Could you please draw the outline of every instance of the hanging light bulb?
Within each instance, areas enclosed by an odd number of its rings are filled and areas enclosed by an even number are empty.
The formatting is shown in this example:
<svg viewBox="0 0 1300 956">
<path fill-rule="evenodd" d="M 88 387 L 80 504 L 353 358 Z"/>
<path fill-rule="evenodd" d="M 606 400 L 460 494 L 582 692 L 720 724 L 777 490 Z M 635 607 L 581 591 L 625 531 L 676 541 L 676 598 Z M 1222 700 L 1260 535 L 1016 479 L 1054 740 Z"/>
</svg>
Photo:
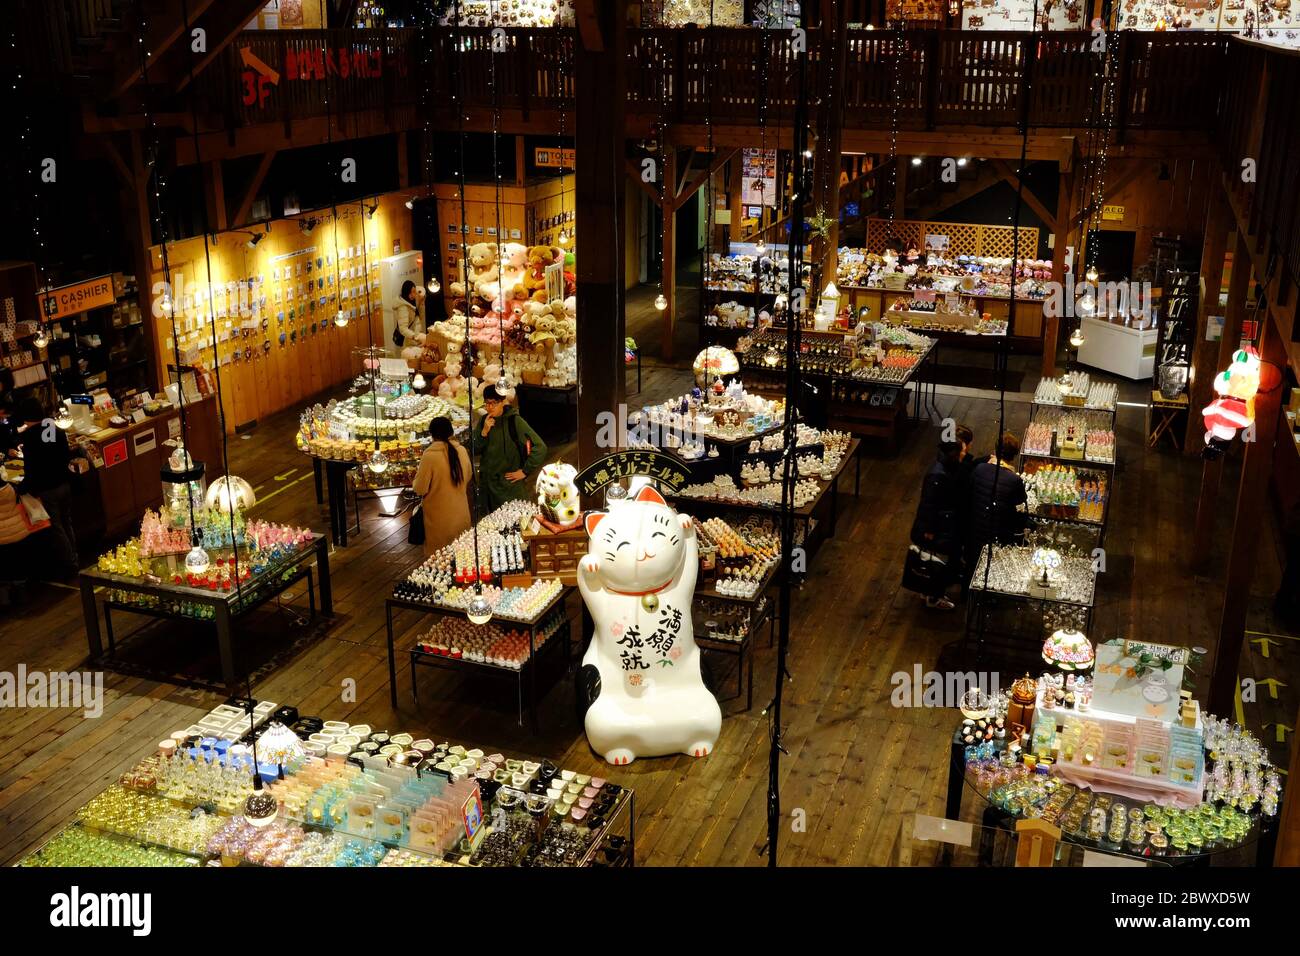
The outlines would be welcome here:
<svg viewBox="0 0 1300 956">
<path fill-rule="evenodd" d="M 914 156 L 911 161 L 911 166 L 918 167 L 922 165 L 923 161 L 922 157 L 918 156 Z"/>
<path fill-rule="evenodd" d="M 252 507 L 257 502 L 254 490 L 248 481 L 238 476 L 228 475 L 215 480 L 208 488 L 205 495 L 205 505 L 210 509 L 228 513 L 232 510 L 241 511 Z"/>
<path fill-rule="evenodd" d="M 441 289 L 441 284 L 439 280 L 436 276 L 432 276 L 427 285 L 428 292 L 431 294 L 437 294 Z"/>
<path fill-rule="evenodd" d="M 1071 346 L 1077 349 L 1086 341 L 1081 326 L 1076 326 L 1071 335 L 1069 341 Z"/>
<path fill-rule="evenodd" d="M 566 229 L 561 229 L 558 238 L 559 245 L 567 245 L 570 237 Z"/>
<path fill-rule="evenodd" d="M 805 159 L 813 159 L 813 150 L 810 148 L 806 148 L 802 154 Z"/>
<path fill-rule="evenodd" d="M 657 296 L 654 302 L 655 308 L 660 311 L 666 310 L 668 306 L 668 301 L 661 291 Z"/>
<path fill-rule="evenodd" d="M 1099 280 L 1099 273 L 1095 266 L 1090 266 L 1086 273 L 1086 278 L 1088 282 L 1095 283 Z"/>
<path fill-rule="evenodd" d="M 347 326 L 349 320 L 344 311 L 341 309 L 337 311 L 335 318 L 335 325 L 341 328 Z"/>
<path fill-rule="evenodd" d="M 770 367 L 774 367 L 778 365 L 780 361 L 780 353 L 774 348 L 769 348 L 764 357 L 764 363 Z"/>
<path fill-rule="evenodd" d="M 414 210 L 414 199 L 409 199 L 404 202 L 405 207 L 409 210 Z"/>
<path fill-rule="evenodd" d="M 480 591 L 471 601 L 467 608 L 467 616 L 471 623 L 478 625 L 485 625 L 492 618 L 492 608 Z"/>
<path fill-rule="evenodd" d="M 968 163 L 968 157 L 959 157 L 957 160 L 958 167 L 965 167 Z"/>
<path fill-rule="evenodd" d="M 606 498 L 607 502 L 626 500 L 628 493 L 627 489 L 623 485 L 618 483 L 613 483 L 606 490 Z"/>
<path fill-rule="evenodd" d="M 172 312 L 172 301 L 169 292 L 164 291 L 161 297 L 159 304 L 161 312 L 165 314 Z"/>
<path fill-rule="evenodd" d="M 265 827 L 274 821 L 278 815 L 278 802 L 275 797 L 263 789 L 261 776 L 254 767 L 254 792 L 249 795 L 244 804 L 244 817 L 247 823 L 256 828 Z"/>
<path fill-rule="evenodd" d="M 69 409 L 65 403 L 60 402 L 56 413 L 55 422 L 56 426 L 63 430 L 67 430 L 73 425 L 73 419 Z"/>
<path fill-rule="evenodd" d="M 767 253 L 767 248 L 765 243 L 761 238 L 756 246 L 755 252 L 758 257 L 764 257 Z"/>
<path fill-rule="evenodd" d="M 367 461 L 367 466 L 374 474 L 382 474 L 387 470 L 389 463 L 385 454 L 377 447 Z"/>
<path fill-rule="evenodd" d="M 210 565 L 210 556 L 197 540 L 193 547 L 186 557 L 185 562 L 186 572 L 192 575 L 202 575 L 207 571 Z"/>
<path fill-rule="evenodd" d="M 421 373 L 417 371 L 411 382 L 412 388 L 417 391 L 423 390 L 426 386 L 426 381 Z"/>
<path fill-rule="evenodd" d="M 39 328 L 33 340 L 34 347 L 38 349 L 44 349 L 50 344 L 46 327 L 42 324 Z"/>
</svg>

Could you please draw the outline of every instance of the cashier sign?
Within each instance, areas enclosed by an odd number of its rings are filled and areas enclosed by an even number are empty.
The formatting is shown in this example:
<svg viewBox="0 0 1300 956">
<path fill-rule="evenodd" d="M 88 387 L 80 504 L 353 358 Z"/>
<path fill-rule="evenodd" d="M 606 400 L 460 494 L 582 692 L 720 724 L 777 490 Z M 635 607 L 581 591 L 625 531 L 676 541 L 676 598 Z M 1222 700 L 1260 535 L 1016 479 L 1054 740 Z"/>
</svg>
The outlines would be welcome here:
<svg viewBox="0 0 1300 956">
<path fill-rule="evenodd" d="M 106 275 L 97 278 L 57 288 L 44 290 L 41 299 L 41 312 L 47 320 L 63 317 L 115 302 L 112 276 Z"/>
<path fill-rule="evenodd" d="M 653 451 L 626 451 L 611 454 L 599 459 L 581 471 L 576 478 L 576 483 L 581 494 L 591 496 L 613 483 L 636 476 L 651 478 L 677 492 L 688 480 L 688 474 L 682 462 L 673 456 Z"/>
</svg>

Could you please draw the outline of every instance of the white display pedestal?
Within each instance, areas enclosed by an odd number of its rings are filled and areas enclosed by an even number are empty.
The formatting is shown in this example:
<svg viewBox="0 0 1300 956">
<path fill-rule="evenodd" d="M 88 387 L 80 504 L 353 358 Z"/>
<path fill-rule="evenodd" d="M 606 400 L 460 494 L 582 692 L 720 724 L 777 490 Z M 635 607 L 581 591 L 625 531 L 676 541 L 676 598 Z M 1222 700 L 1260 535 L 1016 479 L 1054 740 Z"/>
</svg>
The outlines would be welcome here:
<svg viewBox="0 0 1300 956">
<path fill-rule="evenodd" d="M 1141 330 L 1093 318 L 1082 318 L 1081 325 L 1085 339 L 1078 352 L 1078 363 L 1135 380 L 1150 379 L 1153 375 L 1158 329 L 1153 328 Z"/>
</svg>

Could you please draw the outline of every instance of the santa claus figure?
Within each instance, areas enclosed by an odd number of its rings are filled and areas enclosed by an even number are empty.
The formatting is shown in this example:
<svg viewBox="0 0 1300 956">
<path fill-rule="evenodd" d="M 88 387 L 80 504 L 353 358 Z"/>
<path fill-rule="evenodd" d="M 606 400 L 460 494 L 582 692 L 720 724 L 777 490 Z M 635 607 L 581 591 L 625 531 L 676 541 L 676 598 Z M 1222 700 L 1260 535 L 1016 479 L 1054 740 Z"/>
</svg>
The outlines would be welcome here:
<svg viewBox="0 0 1300 956">
<path fill-rule="evenodd" d="M 1235 352 L 1230 367 L 1215 378 L 1214 389 L 1218 398 L 1203 409 L 1203 414 L 1206 430 L 1205 440 L 1208 445 L 1212 440 L 1231 441 L 1240 429 L 1250 426 L 1254 420 L 1254 399 L 1259 387 L 1260 371 L 1260 362 L 1258 354 L 1252 347 Z"/>
</svg>

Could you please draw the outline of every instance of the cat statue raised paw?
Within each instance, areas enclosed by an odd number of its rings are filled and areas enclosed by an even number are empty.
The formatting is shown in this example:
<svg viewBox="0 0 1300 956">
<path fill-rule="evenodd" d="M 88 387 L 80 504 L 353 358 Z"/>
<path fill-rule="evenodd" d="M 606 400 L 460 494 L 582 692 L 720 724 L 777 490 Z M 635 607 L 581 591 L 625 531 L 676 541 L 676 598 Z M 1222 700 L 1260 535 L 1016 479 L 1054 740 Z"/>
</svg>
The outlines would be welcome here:
<svg viewBox="0 0 1300 956">
<path fill-rule="evenodd" d="M 590 746 L 610 764 L 623 765 L 641 757 L 683 753 L 702 758 L 714 749 L 721 727 L 721 709 L 701 678 L 700 653 L 693 636 L 691 607 L 698 570 L 698 544 L 691 517 L 677 514 L 654 487 L 646 486 L 631 500 L 612 502 L 609 512 L 591 512 L 585 519 L 590 551 L 579 561 L 578 587 L 595 623 L 595 633 L 584 657 L 584 676 L 593 687 L 598 674 L 598 692 L 586 713 L 585 727 Z"/>
</svg>

